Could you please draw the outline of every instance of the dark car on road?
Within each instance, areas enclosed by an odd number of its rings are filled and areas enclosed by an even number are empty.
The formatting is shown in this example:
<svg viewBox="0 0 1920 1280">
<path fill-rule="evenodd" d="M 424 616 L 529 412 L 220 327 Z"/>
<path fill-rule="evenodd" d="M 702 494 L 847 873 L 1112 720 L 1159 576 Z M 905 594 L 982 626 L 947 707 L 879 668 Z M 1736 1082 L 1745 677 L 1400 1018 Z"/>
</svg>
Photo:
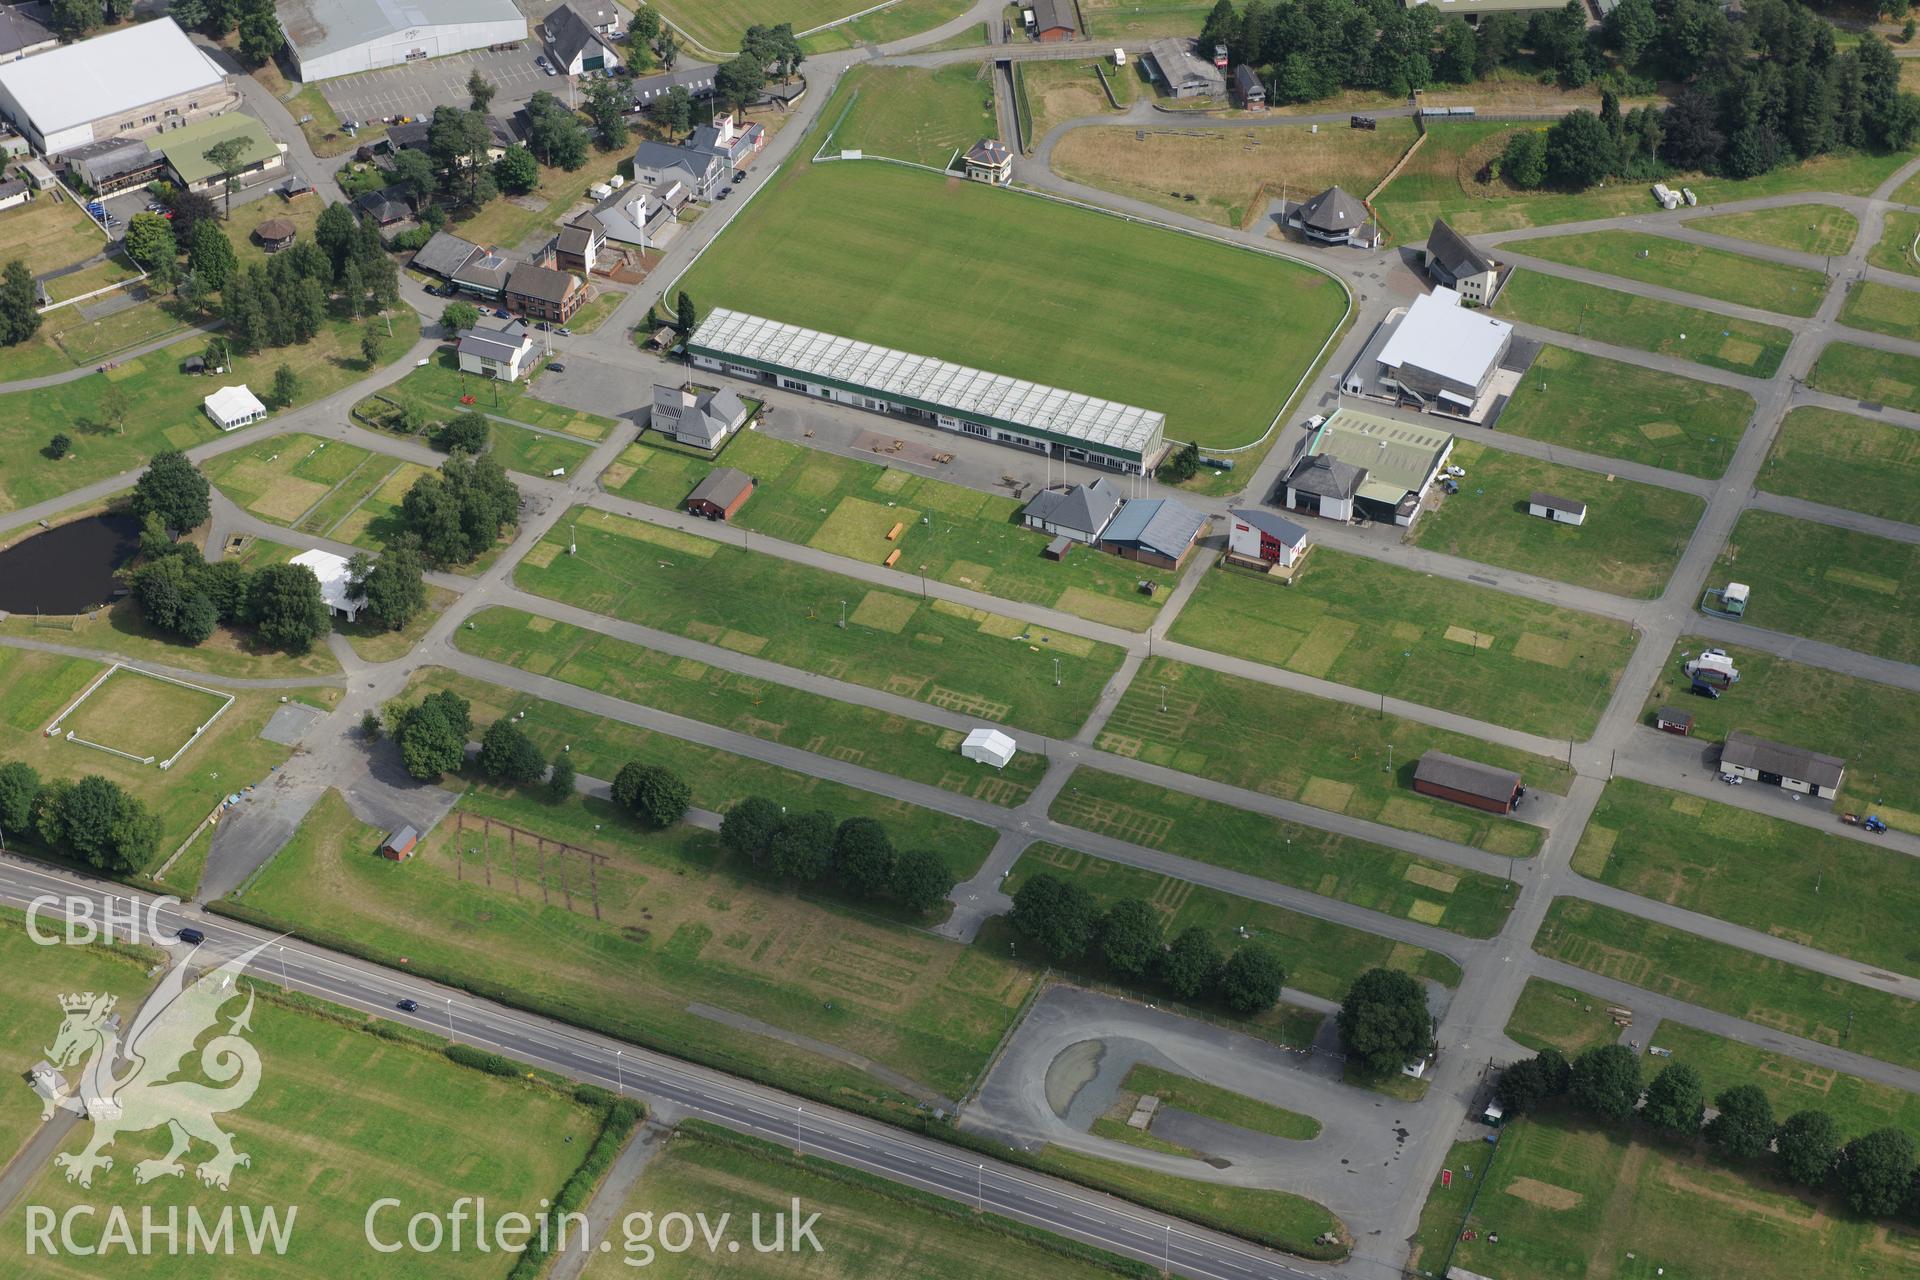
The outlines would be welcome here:
<svg viewBox="0 0 1920 1280">
<path fill-rule="evenodd" d="M 206 940 L 203 932 L 197 929 L 189 927 L 182 927 L 177 932 L 177 937 L 179 941 L 192 945 L 200 945 Z"/>
<path fill-rule="evenodd" d="M 406 998 L 399 1001 L 396 1006 L 399 1010 L 410 1013 L 417 1012 L 419 1007 L 418 1002 L 411 998 Z"/>
</svg>

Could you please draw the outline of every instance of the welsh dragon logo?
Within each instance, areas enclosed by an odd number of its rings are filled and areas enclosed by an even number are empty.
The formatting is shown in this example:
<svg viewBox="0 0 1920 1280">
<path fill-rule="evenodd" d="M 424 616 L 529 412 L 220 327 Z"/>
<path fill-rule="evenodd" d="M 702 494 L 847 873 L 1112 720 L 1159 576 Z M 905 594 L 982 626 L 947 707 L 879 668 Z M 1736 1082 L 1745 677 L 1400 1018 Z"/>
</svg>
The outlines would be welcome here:
<svg viewBox="0 0 1920 1280">
<path fill-rule="evenodd" d="M 156 991 L 143 1004 L 123 1039 L 110 1020 L 117 998 L 92 992 L 62 996 L 60 1002 L 65 1016 L 53 1046 L 43 1051 L 59 1072 L 85 1061 L 78 1085 L 58 1084 L 43 1108 L 43 1120 L 62 1110 L 94 1120 L 93 1137 L 83 1151 L 55 1156 L 68 1181 L 90 1188 L 95 1171 L 111 1170 L 114 1158 L 103 1153 L 119 1135 L 168 1127 L 172 1145 L 166 1157 L 141 1161 L 133 1167 L 136 1183 L 185 1174 L 181 1160 L 196 1140 L 212 1146 L 216 1154 L 197 1165 L 200 1182 L 226 1190 L 235 1167 L 252 1164 L 249 1156 L 235 1149 L 232 1137 L 215 1123 L 214 1115 L 239 1110 L 253 1097 L 262 1075 L 258 1052 L 242 1033 L 249 1030 L 255 995 L 249 987 L 244 1008 L 198 1050 L 200 1072 L 225 1088 L 177 1078 L 204 1032 L 219 1025 L 222 1008 L 242 994 L 236 987 L 248 963 L 268 944 L 263 943 L 189 983 L 186 962 L 174 964 Z M 114 1074 L 117 1062 L 129 1068 L 124 1076 Z"/>
</svg>

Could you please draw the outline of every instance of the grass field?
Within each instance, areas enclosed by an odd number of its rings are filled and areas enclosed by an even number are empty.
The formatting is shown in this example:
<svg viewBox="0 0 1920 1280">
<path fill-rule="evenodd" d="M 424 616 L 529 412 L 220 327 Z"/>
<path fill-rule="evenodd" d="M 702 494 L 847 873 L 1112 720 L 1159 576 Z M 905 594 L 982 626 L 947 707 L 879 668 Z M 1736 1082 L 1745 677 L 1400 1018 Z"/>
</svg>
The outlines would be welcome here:
<svg viewBox="0 0 1920 1280">
<path fill-rule="evenodd" d="M 767 1079 L 770 1072 L 809 1093 L 905 1104 L 905 1095 L 882 1075 L 702 1015 L 689 1003 L 726 1011 L 855 1054 L 951 1098 L 965 1093 L 1021 1007 L 1035 974 L 1004 957 L 777 889 L 733 864 L 713 833 L 686 826 L 645 834 L 619 819 L 608 804 L 576 798 L 557 805 L 470 792 L 457 809 L 473 827 L 445 821 L 404 865 L 378 858 L 379 833 L 356 822 L 333 794 L 245 893 L 246 908 L 317 938 L 351 937 L 357 950 L 388 958 L 406 956 L 409 968 L 669 1051 Z M 479 825 L 488 816 L 574 847 L 562 852 Z"/>
<path fill-rule="evenodd" d="M 1023 60 L 1015 64 L 1032 113 L 1033 136 L 1036 143 L 1058 124 L 1073 119 L 1111 113 L 1116 109 L 1101 86 L 1103 78 L 1123 110 L 1143 88 L 1138 67 L 1114 67 L 1109 60 Z"/>
<path fill-rule="evenodd" d="M 1412 1251 L 1408 1260 L 1408 1268 L 1419 1268 L 1414 1274 L 1438 1276 L 1443 1274 L 1449 1253 L 1460 1233 L 1461 1223 L 1478 1188 L 1477 1174 L 1484 1169 L 1493 1149 L 1477 1138 L 1454 1143 L 1443 1167 L 1452 1176 L 1445 1186 L 1439 1175 L 1435 1175 L 1422 1210 L 1418 1228 L 1410 1241 Z"/>
<path fill-rule="evenodd" d="M 394 630 L 368 616 L 352 623 L 335 620 L 334 629 L 344 637 L 357 656 L 366 662 L 377 663 L 396 661 L 412 650 L 439 617 L 457 598 L 455 593 L 442 587 L 427 585 L 427 605 L 399 630 Z"/>
<path fill-rule="evenodd" d="M 1373 189 L 1411 144 L 1415 135 L 1410 119 L 1383 119 L 1378 130 L 1269 128 L 1149 129 L 1142 139 L 1132 127 L 1079 128 L 1060 138 L 1053 152 L 1053 168 L 1066 178 L 1240 229 L 1266 217 L 1269 199 L 1299 199 L 1337 183 L 1358 197 Z"/>
<path fill-rule="evenodd" d="M 1879 991 L 1757 955 L 1584 900 L 1564 897 L 1554 900 L 1533 946 L 1541 953 L 1624 982 L 1790 1034 L 1904 1066 L 1920 1065 L 1920 1005 Z"/>
<path fill-rule="evenodd" d="M 810 1157 L 796 1157 L 791 1149 L 744 1138 L 697 1123 L 682 1125 L 628 1193 L 613 1226 L 618 1233 L 634 1214 L 653 1214 L 654 1220 L 697 1204 L 713 1222 L 728 1213 L 739 1232 L 758 1213 L 764 1226 L 798 1197 L 808 1213 L 819 1212 L 820 1253 L 758 1253 L 749 1248 L 709 1254 L 703 1244 L 684 1254 L 656 1251 L 644 1274 L 671 1278 L 721 1276 L 742 1280 L 785 1280 L 798 1270 L 815 1280 L 854 1280 L 874 1276 L 936 1275 L 943 1280 L 1021 1280 L 1040 1275 L 1067 1280 L 1112 1280 L 1115 1273 L 1099 1261 L 1077 1255 L 1078 1246 L 998 1217 L 976 1217 L 971 1208 Z M 612 1252 L 593 1258 L 583 1273 L 585 1280 L 612 1280 L 633 1275 L 644 1254 L 627 1248 L 624 1233 L 614 1236 Z"/>
<path fill-rule="evenodd" d="M 1528 978 L 1504 1032 L 1519 1044 L 1538 1051 L 1552 1046 L 1570 1060 L 1590 1048 L 1617 1041 L 1620 1030 L 1608 1015 L 1605 1002 L 1570 987 L 1537 978 Z"/>
<path fill-rule="evenodd" d="M 1920 340 L 1920 292 L 1864 279 L 1854 284 L 1850 289 L 1840 315 L 1841 322 L 1853 327 L 1912 341 Z"/>
<path fill-rule="evenodd" d="M 1493 936 L 1505 922 L 1513 897 L 1500 878 L 1420 858 L 1388 847 L 1247 811 L 1086 767 L 1076 768 L 1048 815 L 1062 823 L 1280 883 L 1398 917 L 1481 938 Z"/>
<path fill-rule="evenodd" d="M 47 736 L 43 732 L 54 715 L 76 698 L 106 667 L 86 659 L 0 647 L 0 760 L 22 760 L 34 767 L 44 780 L 100 774 L 121 784 L 159 816 L 162 826 L 158 860 L 171 853 L 225 795 L 266 779 L 271 768 L 287 760 L 288 749 L 258 738 L 259 731 L 277 706 L 281 690 L 238 690 L 235 701 L 170 772 Z M 330 707 L 339 690 L 301 691 L 301 699 Z M 159 754 L 163 759 L 191 733 L 197 718 Z M 129 726 L 116 731 L 116 736 L 153 732 L 156 743 L 163 733 Z"/>
<path fill-rule="evenodd" d="M 1740 727 L 1769 738 L 1848 758 L 1850 767 L 1843 781 L 1838 807 L 1846 809 L 1897 807 L 1904 812 L 1888 812 L 1888 820 L 1907 830 L 1920 829 L 1920 694 L 1748 649 L 1734 653 L 1743 678 L 1735 690 L 1719 701 L 1684 697 L 1687 680 L 1681 670 L 1682 654 L 1701 650 L 1709 643 L 1699 636 L 1682 636 L 1648 699 L 1644 724 L 1659 706 L 1684 700 L 1695 717 L 1692 737 L 1722 742 L 1729 731 Z"/>
<path fill-rule="evenodd" d="M 1574 871 L 1600 882 L 1880 968 L 1908 974 L 1920 973 L 1920 951 L 1905 925 L 1920 907 L 1920 860 L 1835 834 L 1826 834 L 1742 808 L 1712 802 L 1617 777 L 1609 782 L 1573 856 Z"/>
<path fill-rule="evenodd" d="M 1340 284 L 1306 268 L 1278 259 L 1048 201 L 882 164 L 844 162 L 786 168 L 679 284 L 704 307 L 726 307 L 1164 412 L 1167 436 L 1218 449 L 1248 444 L 1260 438 L 1349 305 Z M 978 250 L 1016 235 L 1023 251 L 1012 256 Z M 1047 263 L 1045 291 L 1035 289 L 1033 262 Z M 837 234 L 851 221 L 862 228 L 857 239 Z M 1167 278 L 1183 281 L 1177 292 L 1157 287 Z"/>
<path fill-rule="evenodd" d="M 282 525 L 324 533 L 325 527 L 312 527 L 301 519 L 327 500 L 334 490 L 352 478 L 370 471 L 369 464 L 391 466 L 390 460 L 377 458 L 370 451 L 343 441 L 328 441 L 302 432 L 272 438 L 244 449 L 229 451 L 205 462 L 202 469 L 207 478 L 245 510 Z"/>
<path fill-rule="evenodd" d="M 114 994 L 123 1010 L 134 1010 L 154 983 L 144 975 L 158 952 L 91 945 L 38 946 L 26 932 L 24 914 L 8 910 L 0 913 L 0 957 L 9 979 L 0 989 L 0 1019 L 17 1031 L 7 1057 L 9 1074 L 22 1076 L 44 1056 L 40 1047 L 51 1043 L 64 1015 L 58 1000 L 65 994 L 89 991 Z M 10 1159 L 41 1125 L 41 1101 L 28 1088 L 7 1089 L 0 1098 L 0 1159 Z M 59 923 L 44 915 L 39 924 L 44 933 L 59 934 Z"/>
<path fill-rule="evenodd" d="M 901 40 L 941 25 L 962 15 L 969 6 L 966 0 L 904 0 L 893 6 L 804 38 L 801 43 L 807 53 L 816 54 Z M 926 52 L 945 47 L 967 47 L 986 42 L 982 33 L 979 39 L 956 45 L 951 42 L 915 46 L 915 52 Z"/>
<path fill-rule="evenodd" d="M 824 809 L 838 816 L 870 816 L 884 823 L 898 848 L 923 846 L 941 853 L 959 880 L 979 869 L 994 841 L 993 833 L 987 828 L 910 804 L 645 730 L 612 718 L 592 715 L 437 668 L 427 668 L 415 676 L 406 696 L 413 697 L 444 687 L 470 700 L 476 725 L 525 712 L 521 726 L 549 759 L 566 747 L 580 774 L 610 781 L 624 762 L 635 760 L 670 767 L 689 781 L 696 806 L 721 813 L 747 795 L 761 795 L 794 809 Z"/>
<path fill-rule="evenodd" d="M 741 35 L 749 25 L 788 22 L 798 33 L 859 11 L 867 6 L 842 0 L 793 0 L 777 4 L 767 0 L 666 0 L 660 7 L 662 15 L 678 29 L 712 52 L 726 54 L 738 50 Z"/>
<path fill-rule="evenodd" d="M 1536 272 L 1518 272 L 1500 296 L 1497 309 L 1508 318 L 1615 345 L 1658 353 L 1753 377 L 1771 377 L 1778 368 L 1793 335 L 1785 329 Z"/>
<path fill-rule="evenodd" d="M 1602 218 L 1657 209 L 1645 186 L 1633 182 L 1617 183 L 1573 195 L 1546 190 L 1519 191 L 1503 181 L 1478 182 L 1489 161 L 1500 154 L 1510 136 L 1526 128 L 1545 129 L 1545 125 L 1517 125 L 1486 121 L 1449 123 L 1431 130 L 1427 143 L 1375 203 L 1391 236 L 1414 243 L 1423 238 L 1437 215 L 1465 234 Z M 1674 173 L 1665 179 L 1670 186 L 1686 185 L 1695 191 L 1703 205 L 1801 191 L 1869 194 L 1906 161 L 1906 153 L 1873 154 L 1849 152 L 1826 155 L 1743 181 Z"/>
<path fill-rule="evenodd" d="M 1530 789 L 1563 794 L 1571 775 L 1562 762 L 1491 744 L 1399 717 L 1164 658 L 1149 661 L 1128 688 L 1094 744 L 1099 748 L 1257 791 L 1512 856 L 1531 856 L 1543 838 L 1540 828 L 1413 793 L 1411 773 L 1420 754 L 1436 748 L 1521 772 Z"/>
<path fill-rule="evenodd" d="M 1023 752 L 1005 769 L 994 772 L 959 756 L 960 733 L 682 659 L 567 624 L 509 609 L 493 608 L 479 614 L 453 638 L 461 650 L 619 698 L 913 780 L 1010 806 L 1023 803 L 1045 771 L 1045 761 L 1038 753 Z"/>
<path fill-rule="evenodd" d="M 1849 211 L 1822 204 L 1804 204 L 1688 219 L 1684 225 L 1692 229 L 1811 254 L 1829 255 L 1844 254 L 1851 246 L 1859 231 L 1858 220 Z"/>
<path fill-rule="evenodd" d="M 1746 622 L 1905 662 L 1920 660 L 1920 628 L 1914 627 L 1905 603 L 1920 596 L 1920 546 L 1751 509 L 1742 514 L 1725 549 L 1709 574 L 1709 582 L 1744 581 L 1754 588 Z"/>
<path fill-rule="evenodd" d="M 1913 413 L 1920 413 L 1920 358 L 1841 342 L 1832 342 L 1821 352 L 1808 378 L 1808 385 L 1833 394 L 1851 397 L 1868 404 L 1882 404 Z"/>
<path fill-rule="evenodd" d="M 1847 1215 L 1836 1206 L 1805 1198 L 1681 1148 L 1641 1143 L 1624 1127 L 1600 1128 L 1557 1109 L 1508 1126 L 1467 1225 L 1475 1238 L 1459 1242 L 1453 1263 L 1494 1280 L 1535 1280 L 1539 1277 L 1615 1277 L 1638 1280 L 1663 1274 L 1710 1280 L 1784 1280 L 1805 1276 L 1909 1277 L 1920 1274 L 1920 1250 L 1907 1235 Z"/>
<path fill-rule="evenodd" d="M 131 667 L 116 671 L 62 722 L 64 728 L 82 739 L 158 761 L 165 760 L 187 744 L 196 729 L 223 707 L 226 698 L 142 674 Z"/>
<path fill-rule="evenodd" d="M 1156 1095 L 1164 1105 L 1259 1133 L 1296 1141 L 1312 1140 L 1323 1128 L 1317 1119 L 1243 1094 L 1142 1063 L 1134 1066 L 1123 1082 L 1123 1089 L 1137 1095 Z"/>
<path fill-rule="evenodd" d="M 1522 729 L 1557 736 L 1590 734 L 1628 657 L 1632 642 L 1624 625 L 1481 587 L 1435 580 L 1387 564 L 1322 546 L 1314 549 L 1288 589 L 1243 573 L 1208 573 L 1171 629 L 1175 640 Z"/>
<path fill-rule="evenodd" d="M 1010 895 L 1026 876 L 1043 872 L 1084 886 L 1103 906 L 1123 898 L 1143 898 L 1159 911 L 1169 939 L 1190 926 L 1203 926 L 1227 955 L 1252 938 L 1272 946 L 1283 958 L 1287 987 L 1330 999 L 1341 999 L 1356 976 L 1377 965 L 1396 968 L 1447 986 L 1458 985 L 1461 969 L 1447 957 L 1422 948 L 1152 872 L 1106 861 L 1056 845 L 1034 844 L 1021 857 L 1001 888 Z M 1254 1022 L 1279 1017 L 1278 1010 Z"/>
<path fill-rule="evenodd" d="M 1634 598 L 1651 598 L 1661 593 L 1706 506 L 1701 498 L 1679 491 L 1598 474 L 1462 441 L 1455 445 L 1452 461 L 1468 470 L 1457 495 L 1442 495 L 1415 528 L 1415 546 Z M 1529 496 L 1538 490 L 1588 504 L 1587 520 L 1580 527 L 1551 522 L 1528 514 Z"/>
<path fill-rule="evenodd" d="M 1755 484 L 1763 490 L 1892 519 L 1913 522 L 1920 507 L 1920 433 L 1876 420 L 1815 406 L 1800 406 L 1787 415 Z"/>
<path fill-rule="evenodd" d="M 1827 280 L 1821 272 L 1684 241 L 1638 232 L 1607 230 L 1517 242 L 1518 253 L 1741 305 L 1801 317 L 1813 315 L 1824 296 Z"/>
<path fill-rule="evenodd" d="M 1821 1109 L 1832 1115 L 1848 1138 L 1891 1125 L 1920 1133 L 1920 1095 L 1814 1065 L 1791 1057 L 1668 1020 L 1662 1021 L 1653 1040 L 1673 1052 L 1670 1061 L 1685 1062 L 1700 1073 L 1709 1099 L 1723 1089 L 1740 1084 L 1759 1085 L 1767 1094 L 1779 1119 L 1806 1109 Z M 1656 1066 L 1651 1061 L 1644 1065 L 1650 1077 Z"/>
<path fill-rule="evenodd" d="M 1087 22 L 1089 36 L 1104 41 L 1136 41 L 1159 36 L 1194 36 L 1198 34 L 1211 8 L 1198 0 L 1087 0 L 1080 8 Z"/>
<path fill-rule="evenodd" d="M 937 69 L 906 67 L 855 67 L 844 79 L 855 95 L 831 142 L 834 149 L 852 149 L 945 169 L 959 152 L 997 134 L 992 85 L 981 69 L 983 64 L 959 63 Z"/>
<path fill-rule="evenodd" d="M 1120 661 L 1119 649 L 942 601 L 916 601 L 908 594 L 592 509 L 570 512 L 516 567 L 516 581 L 528 590 L 615 617 L 980 717 L 1066 737 L 1080 726 Z M 577 526 L 579 554 L 563 554 Z"/>
<path fill-rule="evenodd" d="M 34 276 L 80 263 L 108 250 L 107 237 L 81 207 L 52 192 L 43 192 L 26 204 L 0 213 L 0 243 L 5 245 L 10 258 L 19 257 Z"/>
<path fill-rule="evenodd" d="M 1920 275 L 1920 214 L 1898 210 L 1889 210 L 1885 213 L 1883 238 L 1868 250 L 1867 259 L 1871 265 L 1911 275 Z"/>
<path fill-rule="evenodd" d="M 458 369 L 457 354 L 447 347 L 435 352 L 430 363 L 412 371 L 381 393 L 389 398 L 411 400 L 424 411 L 429 421 L 443 421 L 470 408 L 490 416 L 562 433 L 590 443 L 601 441 L 620 424 L 614 420 L 537 399 L 526 384 L 465 374 Z M 460 403 L 463 396 L 472 396 L 472 405 Z"/>
<path fill-rule="evenodd" d="M 1152 624 L 1178 575 L 1080 546 L 1059 563 L 1042 558 L 1047 536 L 1019 525 L 1020 500 L 783 441 L 756 431 L 737 434 L 716 462 L 657 444 L 653 432 L 627 448 L 602 476 L 603 485 L 625 497 L 675 510 L 698 482 L 721 464 L 744 470 L 759 482 L 755 494 L 731 522 L 754 532 L 880 565 L 892 550 L 902 552 L 895 567 L 903 588 L 923 569 L 930 578 L 1016 601 L 1053 607 L 1114 626 L 1141 631 Z M 1139 582 L 1152 581 L 1160 588 L 1151 600 L 1139 593 Z M 896 525 L 905 526 L 891 541 L 887 536 Z"/>
<path fill-rule="evenodd" d="M 0 511 L 31 505 L 143 464 L 152 454 L 168 447 L 188 448 L 221 434 L 202 410 L 202 400 L 218 383 L 178 372 L 181 360 L 204 351 L 204 339 L 197 337 L 121 363 L 116 369 L 52 387 L 0 395 Z M 293 368 L 302 385 L 295 407 L 319 400 L 369 373 L 358 352 L 359 322 L 331 322 L 312 343 L 266 352 L 243 365 L 243 375 L 263 385 L 282 362 Z M 118 385 L 132 406 L 119 433 L 100 419 L 101 397 L 108 385 Z M 384 347 L 388 356 L 400 356 L 417 337 L 417 317 L 404 308 L 393 317 L 395 339 Z M 58 463 L 40 453 L 56 431 L 72 436 L 74 453 Z"/>
<path fill-rule="evenodd" d="M 1669 373 L 1547 345 L 1518 384 L 1496 424 L 1500 431 L 1557 445 L 1708 478 L 1722 475 L 1756 406 L 1752 397 L 1740 390 L 1687 379 Z"/>
<path fill-rule="evenodd" d="M 207 1263 L 187 1250 L 186 1205 L 211 1222 L 236 1201 L 252 1208 L 276 1207 L 284 1218 L 297 1212 L 286 1253 L 247 1254 L 224 1269 L 267 1280 L 364 1273 L 372 1255 L 364 1225 L 375 1200 L 391 1195 L 404 1204 L 378 1216 L 379 1237 L 404 1240 L 408 1216 L 429 1206 L 442 1215 L 462 1196 L 484 1197 L 493 1211 L 535 1214 L 579 1166 L 600 1125 L 599 1114 L 544 1084 L 497 1077 L 452 1063 L 422 1038 L 373 1035 L 357 1013 L 315 1012 L 266 999 L 256 1002 L 247 1036 L 261 1058 L 260 1087 L 244 1108 L 217 1118 L 252 1162 L 234 1171 L 230 1192 L 202 1186 L 191 1169 L 212 1150 L 197 1142 L 184 1159 L 188 1173 L 135 1186 L 135 1161 L 167 1154 L 167 1128 L 123 1135 L 113 1144 L 114 1167 L 97 1175 L 91 1192 L 67 1182 L 61 1170 L 48 1166 L 22 1194 L 4 1229 L 21 1239 L 27 1205 L 47 1206 L 55 1215 L 82 1204 L 92 1213 L 76 1220 L 78 1240 L 99 1239 L 115 1276 L 169 1278 L 203 1273 Z M 474 1249 L 470 1223 L 465 1249 L 426 1253 L 404 1250 L 378 1262 L 382 1275 L 506 1277 L 515 1255 Z M 162 1224 L 175 1207 L 182 1213 L 176 1253 L 159 1236 L 149 1248 L 112 1246 L 103 1201 L 109 1199 L 137 1224 L 145 1208 Z M 53 1280 L 98 1276 L 101 1263 L 63 1252 L 34 1259 L 30 1273 Z M 36 1055 L 24 1045 L 17 1055 L 23 1070 Z M 84 1128 L 67 1141 L 66 1151 L 80 1150 Z M 244 1006 L 237 999 L 225 1011 L 230 1018 Z M 207 1079 L 189 1064 L 184 1077 Z"/>
<path fill-rule="evenodd" d="M 296 242 L 311 239 L 320 213 L 325 207 L 317 197 L 291 201 L 263 195 L 235 208 L 230 219 L 223 222 L 222 228 L 235 248 L 236 255 L 242 266 L 265 263 L 269 256 L 253 236 L 255 229 L 264 222 L 273 219 L 285 219 L 293 223 L 296 229 Z"/>
</svg>

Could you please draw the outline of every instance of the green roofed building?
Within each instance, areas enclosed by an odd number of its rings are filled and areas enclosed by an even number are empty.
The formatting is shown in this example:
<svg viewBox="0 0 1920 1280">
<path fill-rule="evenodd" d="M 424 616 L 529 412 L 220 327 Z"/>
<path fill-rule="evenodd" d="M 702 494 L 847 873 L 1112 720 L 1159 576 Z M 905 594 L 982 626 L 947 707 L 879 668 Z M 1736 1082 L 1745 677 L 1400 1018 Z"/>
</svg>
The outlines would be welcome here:
<svg viewBox="0 0 1920 1280">
<path fill-rule="evenodd" d="M 1310 434 L 1285 480 L 1287 507 L 1341 521 L 1371 519 L 1409 527 L 1417 516 L 1424 498 L 1450 457 L 1456 437 L 1443 430 L 1364 414 L 1341 408 L 1330 417 L 1310 424 Z"/>
<path fill-rule="evenodd" d="M 255 185 L 263 175 L 279 171 L 285 163 L 283 152 L 259 121 L 241 112 L 230 112 L 163 133 L 151 142 L 164 156 L 179 183 L 193 190 L 207 190 L 221 187 L 224 177 L 221 168 L 205 153 L 228 139 L 241 140 L 239 186 Z"/>
</svg>

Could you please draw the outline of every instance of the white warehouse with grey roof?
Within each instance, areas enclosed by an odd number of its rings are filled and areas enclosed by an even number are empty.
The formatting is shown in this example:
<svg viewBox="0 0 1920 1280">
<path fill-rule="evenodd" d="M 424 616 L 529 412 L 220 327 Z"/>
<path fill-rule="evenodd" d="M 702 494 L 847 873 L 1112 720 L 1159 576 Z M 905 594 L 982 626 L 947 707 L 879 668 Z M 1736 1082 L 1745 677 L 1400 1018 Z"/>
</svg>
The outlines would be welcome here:
<svg viewBox="0 0 1920 1280">
<path fill-rule="evenodd" d="M 882 413 L 898 414 L 939 428 L 1129 473 L 1150 473 L 1165 450 L 1163 413 L 871 344 L 726 309 L 715 309 L 702 321 L 686 345 L 695 367 L 773 382 L 779 387 Z"/>
<path fill-rule="evenodd" d="M 513 0 L 279 0 L 276 8 L 301 80 L 310 83 L 338 76 L 527 39 L 527 22 Z"/>
</svg>

